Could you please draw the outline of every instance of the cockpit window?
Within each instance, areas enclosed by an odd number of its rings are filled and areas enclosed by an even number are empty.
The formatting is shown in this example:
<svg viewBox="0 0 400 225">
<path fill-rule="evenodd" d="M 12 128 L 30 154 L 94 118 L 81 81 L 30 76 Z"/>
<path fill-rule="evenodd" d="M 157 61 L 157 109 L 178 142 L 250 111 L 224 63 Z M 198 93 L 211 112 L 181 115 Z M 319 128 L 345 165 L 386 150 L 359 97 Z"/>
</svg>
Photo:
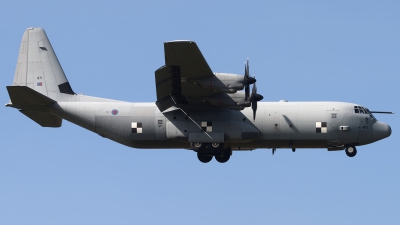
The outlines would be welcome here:
<svg viewBox="0 0 400 225">
<path fill-rule="evenodd" d="M 375 119 L 371 112 L 368 109 L 361 106 L 354 106 L 354 112 L 358 114 L 367 114 L 369 115 L 371 119 Z"/>
<path fill-rule="evenodd" d="M 359 107 L 361 115 L 362 114 L 366 114 L 364 108 L 363 107 Z"/>
<path fill-rule="evenodd" d="M 372 113 L 366 108 L 365 109 L 365 110 L 369 115 L 371 118 L 371 119 L 375 119 Z"/>
</svg>

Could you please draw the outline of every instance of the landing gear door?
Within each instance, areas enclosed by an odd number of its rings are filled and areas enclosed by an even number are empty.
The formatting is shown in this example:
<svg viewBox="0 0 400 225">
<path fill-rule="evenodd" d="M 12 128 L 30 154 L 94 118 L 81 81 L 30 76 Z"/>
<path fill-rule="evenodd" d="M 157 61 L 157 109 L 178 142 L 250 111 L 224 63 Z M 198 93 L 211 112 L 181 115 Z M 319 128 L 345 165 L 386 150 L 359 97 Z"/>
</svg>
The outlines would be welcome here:
<svg viewBox="0 0 400 225">
<path fill-rule="evenodd" d="M 156 116 L 155 126 L 156 135 L 156 139 L 159 140 L 165 140 L 167 139 L 166 134 L 166 120 L 164 116 Z"/>
</svg>

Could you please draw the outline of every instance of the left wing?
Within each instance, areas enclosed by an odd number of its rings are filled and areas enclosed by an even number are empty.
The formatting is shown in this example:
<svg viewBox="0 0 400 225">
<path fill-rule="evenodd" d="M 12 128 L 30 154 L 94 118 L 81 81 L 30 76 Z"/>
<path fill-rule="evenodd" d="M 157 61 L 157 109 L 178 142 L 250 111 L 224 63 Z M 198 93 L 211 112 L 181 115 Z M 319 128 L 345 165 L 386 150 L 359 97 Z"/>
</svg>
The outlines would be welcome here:
<svg viewBox="0 0 400 225">
<path fill-rule="evenodd" d="M 209 78 L 214 76 L 209 66 L 203 56 L 196 43 L 191 41 L 174 41 L 172 42 L 164 42 L 165 61 L 165 65 L 157 70 L 155 73 L 157 96 L 157 105 L 162 112 L 172 106 L 176 106 L 180 107 L 189 105 L 194 106 L 199 106 L 210 105 L 202 100 L 201 97 L 212 96 L 218 94 L 215 90 L 203 88 L 191 82 L 190 79 L 194 79 Z"/>
<path fill-rule="evenodd" d="M 214 106 L 240 110 L 246 107 L 250 106 L 250 102 L 246 101 L 244 92 L 237 92 L 237 90 L 243 90 L 244 86 L 244 77 L 236 74 L 214 74 L 204 58 L 196 43 L 192 41 L 173 41 L 164 43 L 165 61 L 165 65 L 155 71 L 156 86 L 157 94 L 157 105 L 161 112 L 173 106 L 180 108 L 193 109 L 203 109 L 207 107 Z"/>
<path fill-rule="evenodd" d="M 192 41 L 172 41 L 164 43 L 165 61 L 166 66 L 169 67 L 177 66 L 181 68 L 180 69 L 181 76 L 187 79 L 203 78 L 215 76 L 204 58 L 196 43 Z"/>
</svg>

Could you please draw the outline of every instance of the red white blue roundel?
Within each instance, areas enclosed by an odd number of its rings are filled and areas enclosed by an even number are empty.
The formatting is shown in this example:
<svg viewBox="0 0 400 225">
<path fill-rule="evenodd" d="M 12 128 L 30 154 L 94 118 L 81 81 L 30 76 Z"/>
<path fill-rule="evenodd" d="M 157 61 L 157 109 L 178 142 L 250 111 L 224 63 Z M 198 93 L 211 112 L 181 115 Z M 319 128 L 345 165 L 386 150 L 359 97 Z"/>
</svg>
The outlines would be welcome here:
<svg viewBox="0 0 400 225">
<path fill-rule="evenodd" d="M 117 115 L 118 114 L 118 110 L 117 109 L 113 109 L 111 112 L 112 115 Z"/>
</svg>

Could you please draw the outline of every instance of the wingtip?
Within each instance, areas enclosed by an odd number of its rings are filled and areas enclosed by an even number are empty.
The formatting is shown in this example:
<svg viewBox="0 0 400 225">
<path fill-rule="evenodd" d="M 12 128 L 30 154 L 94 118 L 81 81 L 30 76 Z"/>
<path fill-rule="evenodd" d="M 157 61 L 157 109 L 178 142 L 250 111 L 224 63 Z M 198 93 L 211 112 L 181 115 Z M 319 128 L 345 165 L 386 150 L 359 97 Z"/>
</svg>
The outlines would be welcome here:
<svg viewBox="0 0 400 225">
<path fill-rule="evenodd" d="M 172 40 L 170 41 L 164 42 L 164 44 L 173 43 L 196 43 L 196 42 L 189 40 Z"/>
<path fill-rule="evenodd" d="M 39 27 L 29 27 L 25 30 L 27 31 L 32 30 L 45 30 L 43 28 Z"/>
</svg>

